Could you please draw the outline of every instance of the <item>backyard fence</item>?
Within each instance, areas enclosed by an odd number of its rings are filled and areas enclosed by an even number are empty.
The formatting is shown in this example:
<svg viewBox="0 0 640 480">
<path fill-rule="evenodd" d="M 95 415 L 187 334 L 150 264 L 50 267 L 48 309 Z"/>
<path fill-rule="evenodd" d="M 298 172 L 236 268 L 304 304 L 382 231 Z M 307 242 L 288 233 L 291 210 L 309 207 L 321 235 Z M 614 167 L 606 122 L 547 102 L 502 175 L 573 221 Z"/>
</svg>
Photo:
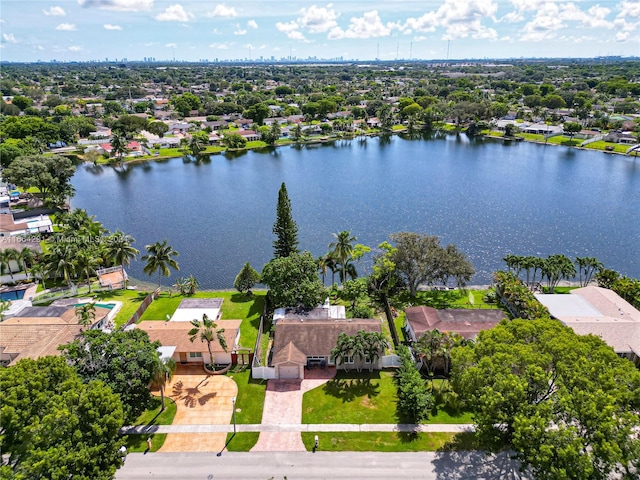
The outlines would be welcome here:
<svg viewBox="0 0 640 480">
<path fill-rule="evenodd" d="M 148 307 L 158 296 L 160 292 L 160 288 L 157 288 L 155 291 L 147 295 L 144 299 L 141 304 L 131 318 L 123 325 L 123 329 L 130 325 L 138 323 L 138 322 Z"/>
</svg>

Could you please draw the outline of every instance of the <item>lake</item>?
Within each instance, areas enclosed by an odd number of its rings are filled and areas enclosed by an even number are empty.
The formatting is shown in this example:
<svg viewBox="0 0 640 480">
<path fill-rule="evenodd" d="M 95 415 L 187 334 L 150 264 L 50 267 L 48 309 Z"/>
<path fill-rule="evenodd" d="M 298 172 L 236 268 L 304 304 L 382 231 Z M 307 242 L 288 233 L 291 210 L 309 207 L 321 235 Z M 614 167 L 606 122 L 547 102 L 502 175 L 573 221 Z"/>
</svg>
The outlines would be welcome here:
<svg viewBox="0 0 640 480">
<path fill-rule="evenodd" d="M 350 230 L 360 243 L 375 247 L 395 231 L 412 231 L 439 235 L 443 244 L 454 243 L 467 254 L 478 272 L 472 283 L 489 283 L 492 271 L 505 266 L 501 260 L 507 253 L 542 256 L 557 253 L 597 257 L 607 267 L 640 279 L 640 159 L 565 147 L 484 139 L 471 140 L 462 134 L 425 139 L 372 138 L 301 147 L 294 146 L 229 155 L 212 155 L 208 161 L 193 163 L 180 158 L 127 166 L 126 172 L 87 164 L 79 166 L 72 181 L 77 191 L 71 207 L 85 209 L 112 231 L 120 229 L 136 238 L 135 246 L 143 253 L 144 245 L 165 239 L 179 252 L 180 272 L 172 277 L 194 275 L 205 289 L 232 288 L 235 276 L 247 260 L 259 271 L 271 259 L 277 195 L 281 183 L 286 181 L 294 219 L 298 223 L 300 247 L 318 256 L 326 253 L 334 231 Z M 128 269 L 132 278 L 147 279 L 139 260 Z M 367 274 L 371 261 L 364 259 L 358 270 Z"/>
</svg>

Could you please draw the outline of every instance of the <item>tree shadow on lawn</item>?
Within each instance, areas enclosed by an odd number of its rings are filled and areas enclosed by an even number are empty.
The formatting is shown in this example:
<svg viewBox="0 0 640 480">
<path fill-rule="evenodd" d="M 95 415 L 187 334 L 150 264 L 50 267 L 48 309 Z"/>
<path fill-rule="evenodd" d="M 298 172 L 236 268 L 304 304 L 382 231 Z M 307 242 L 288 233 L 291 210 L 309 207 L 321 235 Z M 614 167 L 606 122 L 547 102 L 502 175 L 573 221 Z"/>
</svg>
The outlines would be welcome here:
<svg viewBox="0 0 640 480">
<path fill-rule="evenodd" d="M 372 377 L 367 373 L 366 377 L 352 378 L 335 378 L 326 383 L 323 388 L 325 393 L 334 397 L 342 399 L 343 403 L 351 402 L 357 398 L 365 396 L 371 398 L 379 395 L 380 391 L 380 387 L 378 383 L 371 383 Z"/>
<path fill-rule="evenodd" d="M 418 291 L 416 296 L 412 297 L 408 291 L 404 291 L 393 297 L 392 302 L 395 306 L 404 305 L 408 306 L 410 304 L 414 306 L 423 305 L 432 307 L 438 309 L 444 309 L 452 307 L 461 297 L 458 291 L 454 290 L 429 290 L 427 291 Z"/>
<path fill-rule="evenodd" d="M 235 293 L 231 295 L 230 300 L 233 303 L 242 303 L 251 302 L 247 315 L 247 318 L 254 317 L 250 322 L 253 327 L 257 330 L 259 326 L 261 314 L 263 313 L 265 297 L 261 295 L 260 296 L 254 295 L 249 295 L 242 293 Z"/>
<path fill-rule="evenodd" d="M 129 297 L 122 294 L 128 290 L 120 290 L 109 290 L 92 293 L 98 300 L 102 300 L 106 299 L 115 301 L 119 301 L 115 297 L 124 297 L 121 301 L 129 301 L 135 303 L 141 303 L 147 296 L 149 292 L 136 292 L 137 296 L 133 297 Z"/>
</svg>

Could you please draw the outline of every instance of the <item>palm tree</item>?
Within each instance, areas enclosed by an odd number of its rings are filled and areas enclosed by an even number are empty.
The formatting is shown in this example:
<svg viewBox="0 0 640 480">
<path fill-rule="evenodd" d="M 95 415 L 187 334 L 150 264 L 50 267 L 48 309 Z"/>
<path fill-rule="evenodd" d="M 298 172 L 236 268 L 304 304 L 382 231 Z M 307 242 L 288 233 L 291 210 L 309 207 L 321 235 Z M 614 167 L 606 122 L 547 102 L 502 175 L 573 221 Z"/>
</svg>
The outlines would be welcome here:
<svg viewBox="0 0 640 480">
<path fill-rule="evenodd" d="M 91 276 L 96 274 L 96 268 L 102 263 L 102 259 L 90 250 L 82 249 L 77 252 L 74 260 L 75 270 L 80 277 L 84 276 L 89 286 L 89 292 L 91 292 Z"/>
<path fill-rule="evenodd" d="M 373 365 L 389 345 L 384 335 L 379 332 L 366 332 L 364 335 L 364 359 L 369 362 L 369 370 L 373 371 Z"/>
<path fill-rule="evenodd" d="M 335 256 L 339 259 L 341 264 L 340 277 L 342 284 L 346 280 L 348 271 L 347 265 L 353 253 L 353 247 L 352 243 L 356 241 L 356 237 L 351 235 L 350 231 L 345 230 L 337 234 L 333 233 L 336 241 L 329 244 L 329 248 L 332 249 Z"/>
<path fill-rule="evenodd" d="M 140 258 L 147 262 L 143 269 L 143 270 L 147 275 L 152 276 L 157 270 L 159 279 L 158 284 L 159 289 L 161 286 L 161 276 L 169 277 L 171 268 L 179 271 L 179 266 L 176 260 L 173 257 L 180 255 L 167 243 L 166 239 L 161 242 L 157 242 L 152 244 L 144 246 L 148 253 Z"/>
<path fill-rule="evenodd" d="M 75 273 L 75 258 L 78 252 L 71 244 L 58 243 L 53 245 L 46 257 L 47 270 L 52 273 L 54 277 L 61 275 L 71 289 L 72 285 L 72 278 Z"/>
<path fill-rule="evenodd" d="M 115 233 L 107 237 L 106 256 L 112 261 L 114 265 L 121 265 L 122 288 L 126 288 L 124 265 L 129 266 L 131 262 L 140 252 L 130 244 L 135 243 L 135 239 L 129 235 L 126 235 L 118 229 Z"/>
<path fill-rule="evenodd" d="M 185 289 L 188 295 L 193 295 L 195 294 L 198 287 L 199 287 L 199 283 L 197 279 L 191 274 L 185 281 L 184 283 Z"/>
<path fill-rule="evenodd" d="M 0 253 L 0 269 L 8 272 L 10 276 L 12 281 L 14 280 L 13 274 L 13 270 L 11 266 L 11 262 L 16 261 L 19 265 L 20 257 L 20 252 L 13 248 L 8 248 L 1 252 Z"/>
<path fill-rule="evenodd" d="M 75 313 L 78 320 L 78 324 L 84 327 L 87 326 L 92 325 L 95 320 L 96 314 L 95 307 L 95 303 L 85 303 L 87 304 L 80 305 L 75 308 Z"/>
<path fill-rule="evenodd" d="M 331 357 L 337 365 L 350 364 L 351 362 L 347 361 L 353 357 L 354 343 L 354 337 L 352 337 L 343 332 L 341 332 L 338 337 L 336 346 L 331 351 Z M 348 368 L 344 369 L 348 372 Z"/>
<path fill-rule="evenodd" d="M 111 135 L 110 141 L 112 148 L 113 153 L 116 155 L 116 158 L 119 163 L 122 161 L 122 156 L 128 152 L 127 145 L 127 140 L 125 136 L 120 132 L 116 131 Z"/>
<path fill-rule="evenodd" d="M 158 360 L 155 366 L 152 374 L 151 385 L 160 389 L 161 397 L 161 411 L 165 410 L 165 403 L 164 388 L 166 383 L 171 379 L 177 368 L 177 363 L 172 357 L 164 358 L 158 357 Z"/>
<path fill-rule="evenodd" d="M 196 338 L 199 338 L 201 342 L 206 342 L 208 348 L 210 359 L 210 364 L 213 369 L 214 363 L 214 357 L 211 346 L 212 342 L 217 338 L 220 345 L 225 352 L 227 351 L 227 344 L 224 335 L 225 328 L 218 329 L 216 324 L 213 320 L 209 319 L 207 315 L 204 313 L 201 321 L 195 319 L 190 322 L 194 326 L 188 333 L 191 342 L 194 342 Z"/>
<path fill-rule="evenodd" d="M 45 276 L 46 276 L 47 269 L 44 263 L 40 262 L 35 264 L 31 267 L 31 272 L 33 276 L 41 281 L 43 290 L 46 290 Z"/>
</svg>

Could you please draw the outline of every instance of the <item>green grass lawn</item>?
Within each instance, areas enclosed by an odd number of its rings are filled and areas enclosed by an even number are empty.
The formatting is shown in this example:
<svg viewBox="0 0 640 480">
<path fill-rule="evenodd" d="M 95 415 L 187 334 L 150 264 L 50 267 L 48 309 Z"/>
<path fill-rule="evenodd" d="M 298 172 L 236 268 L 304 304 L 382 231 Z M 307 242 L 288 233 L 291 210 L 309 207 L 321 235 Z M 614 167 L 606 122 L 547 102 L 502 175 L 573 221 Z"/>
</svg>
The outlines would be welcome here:
<svg viewBox="0 0 640 480">
<path fill-rule="evenodd" d="M 172 424 L 177 408 L 174 401 L 172 399 L 165 397 L 165 403 L 166 407 L 164 411 L 160 412 L 161 405 L 161 401 L 160 397 L 154 397 L 154 406 L 140 415 L 133 425 L 168 425 Z M 149 452 L 154 452 L 161 448 L 166 438 L 166 434 L 135 434 L 126 436 L 127 446 L 128 452 L 145 452 L 147 449 L 147 438 L 151 437 L 152 441 L 152 446 Z"/>
<path fill-rule="evenodd" d="M 416 297 L 411 297 L 408 291 L 405 290 L 391 299 L 391 303 L 398 310 L 410 304 L 414 306 L 419 305 L 424 305 L 433 307 L 438 309 L 453 308 L 464 308 L 493 309 L 498 308 L 496 304 L 491 304 L 484 302 L 483 298 L 489 290 L 469 290 L 465 291 L 455 290 L 436 290 L 418 291 Z"/>
<path fill-rule="evenodd" d="M 319 443 L 318 451 L 362 451 L 395 452 L 470 450 L 478 448 L 474 433 L 420 433 L 416 434 L 396 432 L 302 432 L 302 440 L 307 450 L 312 451 L 316 434 L 318 435 Z"/>
<path fill-rule="evenodd" d="M 266 291 L 255 291 L 251 297 L 235 291 L 206 291 L 197 293 L 190 297 L 164 292 L 151 304 L 142 316 L 141 320 L 166 320 L 167 315 L 172 316 L 184 298 L 223 298 L 222 311 L 222 319 L 242 319 L 240 341 L 242 346 L 253 349 L 255 345 L 260 319 L 263 309 Z"/>
<path fill-rule="evenodd" d="M 250 451 L 253 446 L 257 443 L 259 436 L 259 432 L 243 432 L 234 434 L 229 432 L 226 439 L 227 445 L 226 449 L 231 452 L 246 452 Z"/>
<path fill-rule="evenodd" d="M 397 392 L 393 379 L 393 373 L 388 371 L 360 372 L 348 372 L 339 371 L 336 378 L 319 387 L 304 394 L 302 409 L 302 423 L 330 423 L 352 423 L 356 424 L 367 423 L 375 424 L 408 423 L 405 419 L 399 417 L 396 410 Z M 472 423 L 471 413 L 453 411 L 441 404 L 436 404 L 425 423 L 438 423 L 451 424 Z M 433 386 L 437 389 L 442 387 L 442 381 L 435 380 Z"/>
<path fill-rule="evenodd" d="M 602 141 L 597 141 L 588 144 L 584 147 L 590 149 L 594 149 L 603 151 L 607 151 L 607 147 L 611 147 L 613 152 L 620 153 L 625 153 L 630 147 L 630 145 L 620 144 Z"/>
<path fill-rule="evenodd" d="M 251 372 L 249 367 L 244 368 L 240 366 L 226 374 L 235 381 L 238 387 L 238 394 L 236 400 L 236 422 L 239 424 L 257 424 L 261 423 L 266 386 L 266 381 L 252 379 L 250 375 Z"/>
<path fill-rule="evenodd" d="M 122 302 L 122 306 L 116 315 L 114 320 L 116 328 L 125 324 L 134 314 L 144 299 L 149 294 L 147 292 L 132 290 L 111 290 L 93 293 L 92 295 L 100 302 L 118 301 Z"/>
</svg>

